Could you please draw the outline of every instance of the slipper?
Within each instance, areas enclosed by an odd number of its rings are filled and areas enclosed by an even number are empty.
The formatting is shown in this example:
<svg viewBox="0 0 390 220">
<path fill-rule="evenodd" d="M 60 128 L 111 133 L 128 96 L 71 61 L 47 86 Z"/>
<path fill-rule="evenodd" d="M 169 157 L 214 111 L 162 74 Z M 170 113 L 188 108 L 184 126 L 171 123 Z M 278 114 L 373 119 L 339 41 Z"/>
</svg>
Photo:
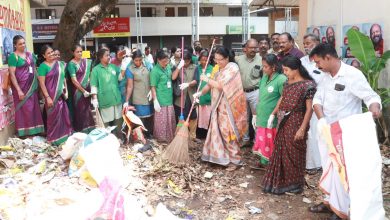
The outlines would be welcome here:
<svg viewBox="0 0 390 220">
<path fill-rule="evenodd" d="M 233 171 L 237 169 L 239 167 L 236 165 L 228 165 L 228 168 L 227 166 L 226 171 Z"/>
<path fill-rule="evenodd" d="M 322 168 L 314 168 L 312 169 L 306 169 L 306 173 L 309 175 L 314 175 L 322 171 Z"/>
<path fill-rule="evenodd" d="M 248 166 L 252 169 L 259 170 L 264 170 L 265 172 L 266 168 L 259 162 L 257 162 L 251 165 Z"/>
<path fill-rule="evenodd" d="M 324 203 L 320 203 L 320 204 L 312 206 L 313 207 L 309 207 L 309 211 L 313 213 L 332 213 L 332 212 Z"/>
</svg>

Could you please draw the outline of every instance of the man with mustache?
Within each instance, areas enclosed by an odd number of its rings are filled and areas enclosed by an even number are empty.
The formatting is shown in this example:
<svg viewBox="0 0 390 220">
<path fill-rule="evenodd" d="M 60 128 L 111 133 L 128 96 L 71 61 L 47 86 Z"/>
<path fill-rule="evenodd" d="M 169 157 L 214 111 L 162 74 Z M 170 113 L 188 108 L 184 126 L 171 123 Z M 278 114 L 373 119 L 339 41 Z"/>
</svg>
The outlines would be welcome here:
<svg viewBox="0 0 390 220">
<path fill-rule="evenodd" d="M 263 57 L 268 54 L 268 50 L 270 49 L 270 42 L 269 38 L 265 37 L 261 37 L 259 41 L 259 53 L 261 57 Z"/>
<path fill-rule="evenodd" d="M 327 43 L 328 43 L 334 46 L 332 47 L 335 47 L 335 33 L 333 27 L 329 26 L 326 31 L 326 35 Z"/>
<path fill-rule="evenodd" d="M 373 43 L 376 54 L 377 57 L 381 57 L 383 53 L 383 42 L 381 26 L 378 24 L 373 24 L 370 29 L 370 36 L 372 43 Z"/>
<path fill-rule="evenodd" d="M 270 46 L 273 48 L 269 49 L 268 53 L 272 53 L 276 55 L 278 55 L 280 48 L 279 49 L 279 44 L 278 39 L 280 35 L 279 33 L 274 33 L 271 35 Z"/>
<path fill-rule="evenodd" d="M 304 56 L 303 52 L 298 49 L 294 47 L 294 40 L 291 35 L 290 33 L 285 32 L 280 35 L 278 40 L 280 49 L 281 51 L 278 56 L 278 59 L 281 60 L 285 57 L 290 55 L 293 56 L 294 56 L 300 59 L 301 58 Z"/>
<path fill-rule="evenodd" d="M 262 65 L 262 59 L 257 52 L 258 50 L 258 43 L 256 39 L 249 39 L 245 44 L 245 54 L 240 56 L 236 57 L 236 63 L 238 64 L 241 76 L 244 91 L 246 96 L 247 102 L 248 125 L 251 125 L 251 121 L 249 121 L 249 117 L 256 112 L 256 107 L 258 99 L 259 91 L 258 92 L 259 86 L 259 82 L 262 76 L 262 71 L 261 73 Z M 250 144 L 249 128 L 247 133 L 243 136 L 244 146 Z"/>
<path fill-rule="evenodd" d="M 313 175 L 321 170 L 321 159 L 318 144 L 316 128 L 318 122 L 317 117 L 313 114 L 310 121 L 310 128 L 308 132 L 307 146 L 306 157 L 306 171 L 309 175 Z M 314 34 L 306 34 L 303 39 L 303 44 L 306 55 L 301 58 L 302 65 L 304 66 L 315 81 L 317 85 L 318 85 L 324 75 L 322 71 L 317 68 L 315 62 L 309 56 L 312 50 L 319 44 L 320 44 L 320 40 L 318 36 Z"/>
<path fill-rule="evenodd" d="M 194 54 L 195 56 L 196 54 L 197 58 L 202 50 L 202 46 L 200 41 L 196 40 L 195 42 L 194 40 L 193 46 L 194 50 Z"/>
</svg>

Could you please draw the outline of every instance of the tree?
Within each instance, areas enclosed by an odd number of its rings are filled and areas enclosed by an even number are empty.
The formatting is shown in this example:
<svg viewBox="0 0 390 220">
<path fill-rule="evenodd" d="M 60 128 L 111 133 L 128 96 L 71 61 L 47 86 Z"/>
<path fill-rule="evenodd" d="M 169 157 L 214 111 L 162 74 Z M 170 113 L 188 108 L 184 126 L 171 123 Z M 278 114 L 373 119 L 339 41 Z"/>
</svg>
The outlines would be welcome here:
<svg viewBox="0 0 390 220">
<path fill-rule="evenodd" d="M 63 55 L 62 54 L 62 58 L 66 61 L 70 60 L 72 56 L 71 49 L 73 45 L 78 43 L 85 35 L 102 22 L 103 18 L 110 14 L 110 13 L 115 7 L 119 0 L 67 0 L 67 2 L 61 17 L 57 34 L 53 44 L 53 46 L 59 49 Z"/>
</svg>

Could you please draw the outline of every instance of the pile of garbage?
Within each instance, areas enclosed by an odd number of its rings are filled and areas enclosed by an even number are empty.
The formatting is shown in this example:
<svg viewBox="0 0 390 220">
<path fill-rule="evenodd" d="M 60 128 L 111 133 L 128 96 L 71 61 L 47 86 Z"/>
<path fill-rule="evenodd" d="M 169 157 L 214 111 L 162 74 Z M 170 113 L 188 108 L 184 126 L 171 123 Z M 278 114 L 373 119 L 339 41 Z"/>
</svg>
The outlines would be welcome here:
<svg viewBox="0 0 390 220">
<path fill-rule="evenodd" d="M 190 150 L 191 162 L 183 167 L 174 166 L 161 159 L 161 152 L 166 147 L 155 143 L 151 144 L 152 149 L 142 154 L 138 151 L 144 144 L 120 145 L 118 139 L 106 129 L 96 129 L 89 134 L 74 133 L 63 146 L 50 146 L 43 137 L 35 137 L 26 139 L 10 138 L 7 145 L 0 147 L 0 219 L 141 219 L 258 219 L 322 219 L 329 216 L 309 213 L 306 208 L 322 201 L 322 193 L 317 187 L 320 174 L 306 176 L 306 186 L 303 194 L 278 196 L 262 193 L 260 185 L 264 170 L 252 170 L 246 165 L 233 172 L 228 172 L 221 166 L 205 163 L 200 160 L 202 143 L 190 142 Z M 383 192 L 385 211 L 390 214 L 390 147 L 381 145 L 383 164 Z M 249 149 L 242 149 L 244 162 L 249 162 L 257 159 Z"/>
<path fill-rule="evenodd" d="M 47 144 L 45 139 L 41 137 L 35 137 L 23 140 L 16 138 L 10 138 L 7 145 L 0 147 L 1 154 L 0 161 L 0 219 L 115 219 L 119 220 L 130 219 L 177 219 L 174 215 L 168 211 L 164 205 L 158 203 L 156 208 L 149 206 L 145 197 L 134 196 L 127 188 L 136 177 L 129 168 L 124 166 L 124 162 L 120 154 L 120 144 L 117 138 L 107 129 L 95 129 L 89 135 L 78 133 L 73 134 L 63 146 L 55 147 Z"/>
</svg>

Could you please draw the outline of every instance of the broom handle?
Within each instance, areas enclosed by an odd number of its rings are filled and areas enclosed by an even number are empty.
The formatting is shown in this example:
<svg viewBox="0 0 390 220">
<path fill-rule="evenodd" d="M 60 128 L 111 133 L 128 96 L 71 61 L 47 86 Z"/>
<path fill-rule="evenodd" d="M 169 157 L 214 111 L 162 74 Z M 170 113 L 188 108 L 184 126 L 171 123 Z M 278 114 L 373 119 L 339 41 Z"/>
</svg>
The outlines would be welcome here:
<svg viewBox="0 0 390 220">
<path fill-rule="evenodd" d="M 212 50 L 215 44 L 215 40 L 217 39 L 214 38 L 211 46 L 207 60 L 205 67 L 202 71 L 202 74 L 204 74 L 208 65 L 211 56 Z M 192 105 L 186 120 L 186 123 L 188 123 L 190 118 L 190 116 L 194 108 L 195 102 L 196 100 L 194 99 L 192 103 Z M 197 91 L 198 93 L 202 82 L 202 80 L 200 80 L 196 93 Z"/>
<path fill-rule="evenodd" d="M 184 99 L 186 99 L 182 96 L 184 96 L 184 92 L 185 91 L 181 90 L 181 97 L 180 101 L 181 107 L 181 112 L 180 116 L 183 116 L 184 103 Z M 181 41 L 182 45 L 181 43 L 182 48 L 181 53 L 182 51 L 182 60 L 184 60 L 184 37 L 182 37 L 182 43 Z M 184 81 L 184 67 L 182 67 L 181 70 L 181 83 L 185 82 Z"/>
</svg>

